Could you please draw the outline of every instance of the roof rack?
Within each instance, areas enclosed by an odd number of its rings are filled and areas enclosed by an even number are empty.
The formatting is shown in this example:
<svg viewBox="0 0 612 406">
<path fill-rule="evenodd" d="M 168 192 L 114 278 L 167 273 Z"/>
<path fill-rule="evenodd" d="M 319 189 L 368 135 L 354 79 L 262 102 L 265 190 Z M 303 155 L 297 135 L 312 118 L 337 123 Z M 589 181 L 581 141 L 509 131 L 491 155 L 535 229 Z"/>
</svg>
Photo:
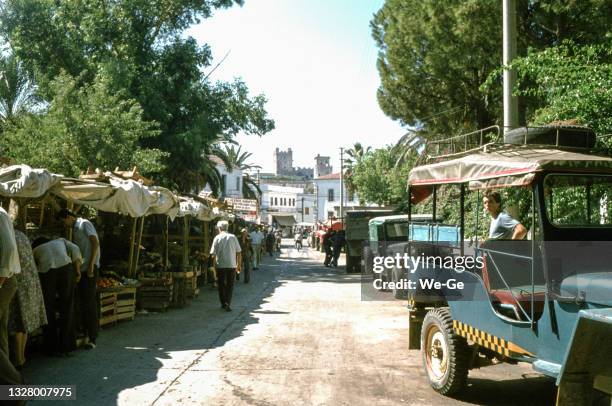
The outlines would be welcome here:
<svg viewBox="0 0 612 406">
<path fill-rule="evenodd" d="M 494 125 L 468 133 L 455 136 L 445 139 L 426 142 L 425 153 L 427 161 L 444 159 L 467 153 L 473 152 L 481 149 L 489 145 L 503 142 L 501 131 L 499 125 Z"/>
</svg>

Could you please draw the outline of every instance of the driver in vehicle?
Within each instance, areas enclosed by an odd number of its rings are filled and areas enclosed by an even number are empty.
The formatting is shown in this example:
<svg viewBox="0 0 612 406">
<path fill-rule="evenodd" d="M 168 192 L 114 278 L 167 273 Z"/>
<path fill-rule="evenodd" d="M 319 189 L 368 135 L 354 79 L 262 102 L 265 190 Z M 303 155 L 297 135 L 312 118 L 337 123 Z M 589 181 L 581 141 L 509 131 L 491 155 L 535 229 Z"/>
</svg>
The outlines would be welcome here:
<svg viewBox="0 0 612 406">
<path fill-rule="evenodd" d="M 511 216 L 505 211 L 502 210 L 501 194 L 498 192 L 486 190 L 484 194 L 483 199 L 483 206 L 491 216 L 491 222 L 489 230 L 489 239 L 496 240 L 520 240 L 524 239 L 528 231 L 522 224 Z"/>
</svg>

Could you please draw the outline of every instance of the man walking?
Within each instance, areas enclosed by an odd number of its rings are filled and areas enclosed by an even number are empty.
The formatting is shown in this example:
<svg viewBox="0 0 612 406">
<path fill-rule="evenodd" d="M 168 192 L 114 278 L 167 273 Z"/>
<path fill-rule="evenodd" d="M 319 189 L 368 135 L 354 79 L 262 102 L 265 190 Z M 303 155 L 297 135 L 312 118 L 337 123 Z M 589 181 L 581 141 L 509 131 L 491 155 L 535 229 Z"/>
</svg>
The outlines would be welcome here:
<svg viewBox="0 0 612 406">
<path fill-rule="evenodd" d="M 231 311 L 231 303 L 234 281 L 236 278 L 236 271 L 240 274 L 242 261 L 241 248 L 238 239 L 232 234 L 227 231 L 229 225 L 227 221 L 218 221 L 217 226 L 219 233 L 213 240 L 210 253 L 213 257 L 214 268 L 216 268 L 219 296 L 221 307 L 227 311 Z"/>
<path fill-rule="evenodd" d="M 265 237 L 261 231 L 256 227 L 250 233 L 251 244 L 253 249 L 254 256 L 253 254 L 253 270 L 257 270 L 261 261 L 261 249 L 262 243 Z"/>
<path fill-rule="evenodd" d="M 68 227 L 72 227 L 73 233 L 73 240 L 80 250 L 83 258 L 83 263 L 81 269 L 81 278 L 78 284 L 78 299 L 80 304 L 82 325 L 89 339 L 87 344 L 85 344 L 85 348 L 93 350 L 96 346 L 96 341 L 98 333 L 99 321 L 97 309 L 96 289 L 100 259 L 99 239 L 95 228 L 89 220 L 78 217 L 71 211 L 67 209 L 62 209 L 58 214 L 58 218 Z"/>
</svg>

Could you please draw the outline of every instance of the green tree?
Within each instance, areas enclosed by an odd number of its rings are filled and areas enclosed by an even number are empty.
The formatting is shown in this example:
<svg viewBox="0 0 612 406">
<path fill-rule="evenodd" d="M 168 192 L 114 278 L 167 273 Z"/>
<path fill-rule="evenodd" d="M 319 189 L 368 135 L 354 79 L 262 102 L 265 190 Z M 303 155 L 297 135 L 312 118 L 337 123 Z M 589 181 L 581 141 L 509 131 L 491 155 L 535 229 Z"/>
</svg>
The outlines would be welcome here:
<svg viewBox="0 0 612 406">
<path fill-rule="evenodd" d="M 160 151 L 140 148 L 138 144 L 141 139 L 155 136 L 158 132 L 156 124 L 142 120 L 142 109 L 134 100 L 126 99 L 110 90 L 108 81 L 102 76 L 97 76 L 91 85 L 77 87 L 77 80 L 65 74 L 60 74 L 50 85 L 56 95 L 43 114 L 31 114 L 24 117 L 17 124 L 6 129 L 1 142 L 3 150 L 8 156 L 19 162 L 26 163 L 34 167 L 42 167 L 69 176 L 75 176 L 88 167 L 111 169 L 117 167 L 127 168 L 137 165 L 143 172 L 158 173 L 163 169 L 161 161 L 165 154 Z"/>
<path fill-rule="evenodd" d="M 242 4 L 242 0 L 129 0 L 118 2 L 102 2 L 98 0 L 83 0 L 72 2 L 57 2 L 53 0 L 7 0 L 0 16 L 0 32 L 10 43 L 15 52 L 36 76 L 41 95 L 48 101 L 54 98 L 53 79 L 62 71 L 80 79 L 79 86 L 90 85 L 98 74 L 103 74 L 114 91 L 125 92 L 125 98 L 136 100 L 142 107 L 144 120 L 159 123 L 159 131 L 155 136 L 139 139 L 141 147 L 167 152 L 162 179 L 166 185 L 193 191 L 210 173 L 210 163 L 205 161 L 212 144 L 218 139 L 230 140 L 239 132 L 261 135 L 271 130 L 275 124 L 266 116 L 264 95 L 250 96 L 247 87 L 242 81 L 209 83 L 203 71 L 213 63 L 209 46 L 198 46 L 194 39 L 184 35 L 184 30 L 201 18 L 209 18 L 216 9 Z"/>
<path fill-rule="evenodd" d="M 518 93 L 541 98 L 544 102 L 542 106 L 534 111 L 530 119 L 531 125 L 540 125 L 558 121 L 566 121 L 571 120 L 590 127 L 600 134 L 612 133 L 612 50 L 610 46 L 593 45 L 579 46 L 571 42 L 565 42 L 561 45 L 538 52 L 534 52 L 512 63 L 519 73 Z"/>
<path fill-rule="evenodd" d="M 381 83 L 377 96 L 382 110 L 390 117 L 418 130 L 421 136 L 427 138 L 443 138 L 501 122 L 501 82 L 487 89 L 480 88 L 491 72 L 501 65 L 502 33 L 502 3 L 496 0 L 387 0 L 371 21 L 373 37 L 379 49 L 378 66 Z M 518 47 L 520 55 L 525 55 L 529 47 L 539 50 L 556 45 L 565 39 L 572 38 L 580 44 L 606 43 L 612 34 L 608 20 L 612 12 L 612 2 L 605 0 L 566 1 L 558 0 L 519 0 L 517 5 L 518 25 Z M 540 98 L 523 95 L 519 102 L 524 121 L 529 112 L 541 107 L 543 102 Z"/>
<path fill-rule="evenodd" d="M 407 184 L 408 174 L 412 166 L 412 161 L 407 161 L 401 165 L 396 165 L 398 157 L 398 150 L 393 147 L 389 146 L 383 148 L 374 150 L 369 153 L 354 167 L 353 174 L 353 182 L 359 197 L 367 202 L 375 203 L 381 205 L 398 205 L 407 200 Z"/>
</svg>

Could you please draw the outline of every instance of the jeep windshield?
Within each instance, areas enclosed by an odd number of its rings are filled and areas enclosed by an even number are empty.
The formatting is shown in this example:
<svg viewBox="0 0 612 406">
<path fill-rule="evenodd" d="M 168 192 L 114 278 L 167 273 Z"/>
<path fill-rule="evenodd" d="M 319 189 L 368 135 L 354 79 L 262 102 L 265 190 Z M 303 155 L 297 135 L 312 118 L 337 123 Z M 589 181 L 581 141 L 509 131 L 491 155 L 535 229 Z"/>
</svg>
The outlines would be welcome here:
<svg viewBox="0 0 612 406">
<path fill-rule="evenodd" d="M 556 227 L 612 227 L 612 176 L 597 175 L 548 174 L 544 180 L 544 187 L 546 214 L 549 222 Z"/>
</svg>

